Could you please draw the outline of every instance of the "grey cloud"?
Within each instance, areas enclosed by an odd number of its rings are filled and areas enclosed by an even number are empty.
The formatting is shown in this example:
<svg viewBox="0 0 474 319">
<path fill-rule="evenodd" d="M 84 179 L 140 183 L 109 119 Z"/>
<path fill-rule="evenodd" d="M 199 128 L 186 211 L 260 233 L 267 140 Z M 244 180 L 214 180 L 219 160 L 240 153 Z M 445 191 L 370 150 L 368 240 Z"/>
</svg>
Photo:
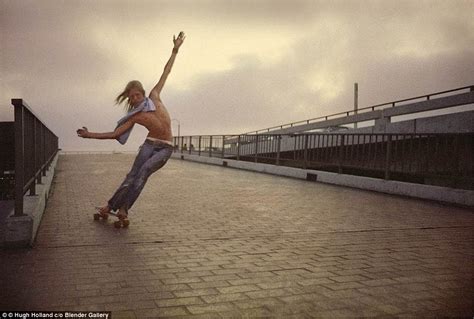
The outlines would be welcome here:
<svg viewBox="0 0 474 319">
<path fill-rule="evenodd" d="M 2 91 L 0 112 L 11 112 L 10 97 L 4 92 L 22 92 L 22 97 L 33 103 L 42 117 L 56 129 L 64 146 L 69 149 L 90 148 L 91 143 L 78 140 L 74 133 L 76 127 L 84 125 L 97 130 L 108 130 L 122 113 L 120 108 L 111 108 L 112 98 L 128 79 L 106 49 L 96 47 L 86 36 L 84 22 L 112 25 L 119 34 L 125 30 L 139 30 L 150 21 L 160 21 L 163 25 L 180 23 L 179 17 L 224 28 L 234 26 L 246 31 L 252 27 L 267 28 L 283 25 L 298 39 L 280 62 L 273 64 L 250 55 L 235 56 L 233 67 L 227 71 L 199 74 L 186 90 L 166 86 L 163 96 L 172 116 L 180 120 L 184 134 L 223 134 L 238 133 L 347 110 L 352 107 L 353 82 L 359 82 L 360 107 L 372 104 L 474 84 L 473 50 L 469 46 L 473 39 L 473 4 L 469 1 L 292 1 L 288 0 L 234 1 L 209 0 L 197 1 L 114 1 L 0 0 L 0 16 Z M 320 75 L 326 82 L 331 81 L 342 90 L 332 99 L 324 98 L 324 90 L 307 82 L 313 75 Z M 418 44 L 419 55 L 395 52 L 403 45 L 409 48 L 413 44 Z M 119 145 L 100 141 L 94 147 L 112 149 Z M 129 142 L 138 143 L 143 134 L 137 129 Z M 98 114 L 96 105 L 104 106 Z M 226 39 L 219 39 L 224 46 Z"/>
<path fill-rule="evenodd" d="M 80 112 L 84 110 L 84 105 L 104 102 L 97 91 L 103 90 L 104 83 L 111 80 L 114 61 L 110 60 L 107 52 L 91 45 L 89 39 L 85 38 L 79 19 L 74 13 L 62 11 L 61 1 L 45 1 L 40 4 L 35 1 L 3 1 L 2 6 L 2 15 L 0 25 L 2 40 L 2 55 L 0 66 L 3 75 L 0 107 L 5 119 L 12 118 L 12 108 L 9 104 L 11 98 L 21 97 L 31 104 L 49 125 L 63 133 L 64 122 L 79 116 Z M 51 104 L 55 105 L 55 112 L 51 112 Z"/>
<path fill-rule="evenodd" d="M 373 56 L 368 59 L 358 56 L 356 52 L 339 67 L 344 71 L 343 92 L 336 98 L 330 101 L 324 102 L 319 91 L 310 89 L 305 79 L 305 72 L 294 72 L 303 67 L 301 61 L 308 61 L 316 54 L 310 50 L 297 50 L 292 63 L 287 59 L 280 64 L 269 67 L 260 61 L 247 57 L 240 57 L 241 64 L 236 64 L 232 70 L 215 74 L 204 75 L 196 79 L 190 91 L 174 91 L 169 94 L 170 108 L 173 115 L 179 117 L 186 134 L 218 134 L 239 133 L 350 110 L 353 106 L 353 82 L 359 82 L 359 107 L 367 106 L 474 84 L 474 62 L 472 58 L 474 51 L 448 52 L 426 57 L 398 57 L 388 54 Z M 320 59 L 312 69 L 317 71 L 318 67 L 324 65 L 325 59 Z M 359 64 L 355 61 L 366 61 Z"/>
</svg>

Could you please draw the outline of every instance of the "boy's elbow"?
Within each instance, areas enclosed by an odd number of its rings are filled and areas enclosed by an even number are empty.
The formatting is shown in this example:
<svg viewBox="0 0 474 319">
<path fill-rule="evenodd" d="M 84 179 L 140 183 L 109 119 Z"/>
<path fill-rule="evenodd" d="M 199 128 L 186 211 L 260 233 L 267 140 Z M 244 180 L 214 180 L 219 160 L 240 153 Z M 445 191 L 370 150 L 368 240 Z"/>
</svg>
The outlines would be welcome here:
<svg viewBox="0 0 474 319">
<path fill-rule="evenodd" d="M 109 135 L 109 139 L 116 139 L 121 135 L 120 132 L 116 131 L 113 132 Z"/>
</svg>

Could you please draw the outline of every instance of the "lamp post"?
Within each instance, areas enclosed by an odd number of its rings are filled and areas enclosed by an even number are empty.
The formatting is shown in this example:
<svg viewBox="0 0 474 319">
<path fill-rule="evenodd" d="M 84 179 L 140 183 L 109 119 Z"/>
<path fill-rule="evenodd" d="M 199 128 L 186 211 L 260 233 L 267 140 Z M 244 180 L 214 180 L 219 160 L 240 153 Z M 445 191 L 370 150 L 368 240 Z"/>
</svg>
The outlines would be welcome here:
<svg viewBox="0 0 474 319">
<path fill-rule="evenodd" d="M 173 119 L 175 118 L 171 119 L 171 121 L 176 121 L 178 124 L 178 144 L 179 146 L 180 136 L 180 121 L 177 119 Z"/>
<path fill-rule="evenodd" d="M 354 83 L 354 114 L 357 114 L 358 108 L 358 83 Z M 357 129 L 357 122 L 354 123 L 354 128 Z"/>
</svg>

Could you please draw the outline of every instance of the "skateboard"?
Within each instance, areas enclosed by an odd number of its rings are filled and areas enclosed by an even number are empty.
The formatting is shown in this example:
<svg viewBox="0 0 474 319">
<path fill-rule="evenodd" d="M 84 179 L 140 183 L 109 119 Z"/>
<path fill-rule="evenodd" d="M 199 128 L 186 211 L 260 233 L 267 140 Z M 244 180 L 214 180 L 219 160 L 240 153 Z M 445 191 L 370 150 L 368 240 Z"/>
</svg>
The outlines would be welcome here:
<svg viewBox="0 0 474 319">
<path fill-rule="evenodd" d="M 106 214 L 102 214 L 99 212 L 93 214 L 93 216 L 95 221 L 102 220 L 100 219 L 107 221 L 109 216 L 110 215 L 114 216 L 118 218 L 118 220 L 114 222 L 114 226 L 117 228 L 125 228 L 129 226 L 130 224 L 130 220 L 129 222 L 128 218 L 123 218 L 119 217 L 116 213 L 112 212 L 110 212 Z M 100 208 L 101 207 L 96 207 L 97 212 Z"/>
</svg>

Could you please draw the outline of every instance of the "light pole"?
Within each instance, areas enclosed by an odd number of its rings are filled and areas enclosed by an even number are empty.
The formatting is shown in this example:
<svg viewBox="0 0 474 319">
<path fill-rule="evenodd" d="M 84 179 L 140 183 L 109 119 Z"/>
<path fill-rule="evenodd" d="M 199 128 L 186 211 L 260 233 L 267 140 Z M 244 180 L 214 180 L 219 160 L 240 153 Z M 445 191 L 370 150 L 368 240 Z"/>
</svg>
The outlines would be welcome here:
<svg viewBox="0 0 474 319">
<path fill-rule="evenodd" d="M 358 108 L 358 83 L 354 83 L 354 114 L 357 114 Z M 357 129 L 357 122 L 354 123 L 354 128 Z"/>
<path fill-rule="evenodd" d="M 176 121 L 178 124 L 178 144 L 179 146 L 180 136 L 180 121 L 178 119 L 174 119 L 174 118 L 170 121 Z"/>
</svg>

